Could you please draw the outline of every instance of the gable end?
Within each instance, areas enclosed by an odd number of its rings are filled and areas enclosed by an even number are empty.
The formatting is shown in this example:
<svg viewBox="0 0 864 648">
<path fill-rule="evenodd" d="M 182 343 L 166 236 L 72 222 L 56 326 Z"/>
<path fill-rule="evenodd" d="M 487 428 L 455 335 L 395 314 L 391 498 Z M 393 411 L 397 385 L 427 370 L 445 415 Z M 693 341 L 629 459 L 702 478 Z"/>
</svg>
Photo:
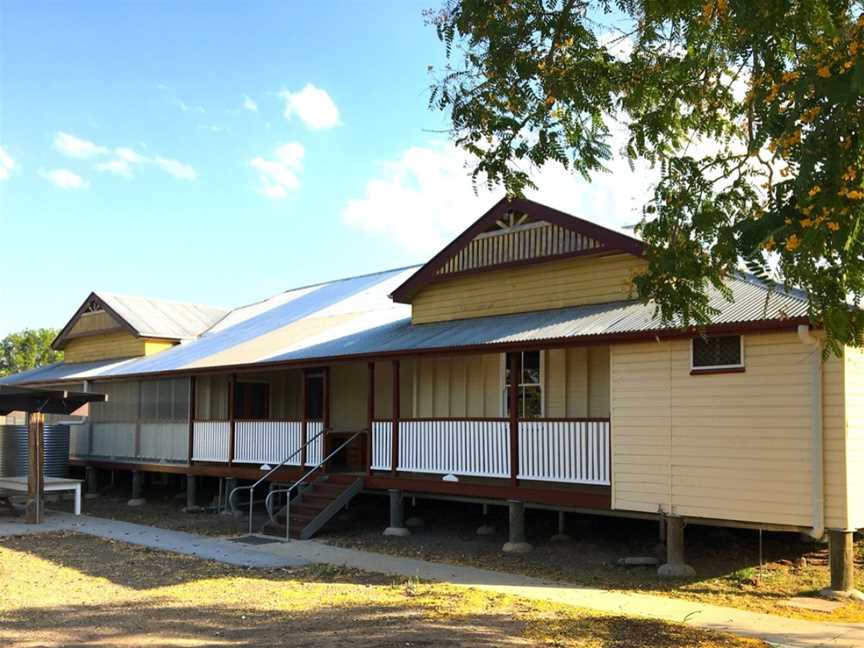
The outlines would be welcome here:
<svg viewBox="0 0 864 648">
<path fill-rule="evenodd" d="M 582 255 L 621 252 L 641 257 L 643 250 L 642 243 L 636 239 L 527 199 L 511 199 L 503 198 L 395 290 L 391 296 L 395 302 L 411 303 L 415 295 L 428 284 L 455 276 Z"/>
</svg>

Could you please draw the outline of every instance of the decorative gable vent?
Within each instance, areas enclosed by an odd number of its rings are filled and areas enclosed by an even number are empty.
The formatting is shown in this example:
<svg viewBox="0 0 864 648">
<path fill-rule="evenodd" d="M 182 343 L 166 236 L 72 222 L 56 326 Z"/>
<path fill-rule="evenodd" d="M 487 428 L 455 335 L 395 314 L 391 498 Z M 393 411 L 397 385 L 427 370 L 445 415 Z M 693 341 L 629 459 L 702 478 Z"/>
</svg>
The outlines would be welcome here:
<svg viewBox="0 0 864 648">
<path fill-rule="evenodd" d="M 81 313 L 97 313 L 104 312 L 102 305 L 95 299 L 91 299 L 87 304 Z"/>
<path fill-rule="evenodd" d="M 530 219 L 528 215 L 510 211 L 502 218 L 497 220 L 492 228 L 479 234 L 459 252 L 446 262 L 435 274 L 446 275 L 488 267 L 528 261 L 535 259 L 569 255 L 603 247 L 599 241 L 570 229 L 544 221 Z"/>
</svg>

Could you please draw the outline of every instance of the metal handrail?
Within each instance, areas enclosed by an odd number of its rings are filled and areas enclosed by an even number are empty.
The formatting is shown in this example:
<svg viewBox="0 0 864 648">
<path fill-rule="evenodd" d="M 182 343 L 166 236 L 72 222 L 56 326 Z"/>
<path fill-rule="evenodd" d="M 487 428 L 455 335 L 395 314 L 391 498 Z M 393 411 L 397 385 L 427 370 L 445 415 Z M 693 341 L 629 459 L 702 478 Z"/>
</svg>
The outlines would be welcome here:
<svg viewBox="0 0 864 648">
<path fill-rule="evenodd" d="M 287 489 L 281 489 L 271 490 L 265 498 L 265 507 L 272 523 L 277 524 L 272 511 L 272 497 L 276 494 L 284 493 L 287 495 L 285 508 L 286 514 L 286 540 L 290 540 L 290 493 L 299 486 L 310 476 L 319 469 L 331 458 L 354 440 L 358 436 L 366 432 L 366 430 L 361 430 L 353 434 L 328 455 L 316 466 L 311 469 Z"/>
<path fill-rule="evenodd" d="M 260 478 L 251 485 L 234 487 L 228 496 L 227 502 L 229 511 L 235 510 L 233 502 L 235 494 L 239 491 L 244 490 L 249 490 L 249 510 L 248 531 L 250 535 L 253 533 L 253 523 L 252 518 L 253 514 L 254 494 L 254 489 L 263 482 L 268 479 L 271 475 L 304 450 L 314 441 L 326 433 L 328 429 L 323 429 L 308 440 L 290 455 L 278 464 L 274 466 Z"/>
</svg>

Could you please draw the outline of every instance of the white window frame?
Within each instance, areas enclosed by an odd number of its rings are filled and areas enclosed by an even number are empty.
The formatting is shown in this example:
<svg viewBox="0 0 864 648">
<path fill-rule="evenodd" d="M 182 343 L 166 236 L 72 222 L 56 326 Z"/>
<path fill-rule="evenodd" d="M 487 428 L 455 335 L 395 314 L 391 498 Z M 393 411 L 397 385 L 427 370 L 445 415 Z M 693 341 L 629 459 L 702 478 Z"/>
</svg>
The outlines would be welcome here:
<svg viewBox="0 0 864 648">
<path fill-rule="evenodd" d="M 502 396 L 500 406 L 500 417 L 508 417 L 507 411 L 509 392 L 506 388 L 506 365 L 507 353 L 500 354 L 499 371 L 499 392 Z M 545 375 L 546 351 L 542 349 L 538 351 L 540 356 L 540 374 L 539 383 L 541 394 L 541 409 L 540 418 L 546 417 L 546 382 Z M 524 354 L 525 350 L 519 353 Z"/>
<path fill-rule="evenodd" d="M 695 337 L 690 339 L 690 359 L 689 363 L 690 367 L 690 371 L 695 371 L 695 372 L 716 370 L 729 369 L 740 369 L 745 367 L 745 354 L 744 335 L 736 335 L 739 339 L 740 349 L 740 364 L 712 365 L 694 366 L 694 353 L 693 348 L 696 341 L 702 337 Z M 730 337 L 736 334 L 708 336 L 708 338 L 715 337 Z"/>
</svg>

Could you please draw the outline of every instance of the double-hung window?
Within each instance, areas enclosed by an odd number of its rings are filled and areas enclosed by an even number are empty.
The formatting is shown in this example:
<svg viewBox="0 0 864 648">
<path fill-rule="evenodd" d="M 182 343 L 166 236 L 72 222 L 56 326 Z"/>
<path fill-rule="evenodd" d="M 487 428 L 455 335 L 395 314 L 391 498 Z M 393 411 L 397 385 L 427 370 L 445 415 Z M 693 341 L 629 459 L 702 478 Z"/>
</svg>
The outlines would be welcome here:
<svg viewBox="0 0 864 648">
<path fill-rule="evenodd" d="M 510 390 L 512 382 L 513 373 L 511 369 L 513 359 L 517 354 L 521 359 L 521 372 L 518 385 L 518 418 L 535 418 L 543 416 L 542 361 L 542 355 L 540 351 L 524 351 L 526 352 L 510 353 L 506 354 L 504 377 L 503 408 L 505 416 L 510 416 Z"/>
</svg>

